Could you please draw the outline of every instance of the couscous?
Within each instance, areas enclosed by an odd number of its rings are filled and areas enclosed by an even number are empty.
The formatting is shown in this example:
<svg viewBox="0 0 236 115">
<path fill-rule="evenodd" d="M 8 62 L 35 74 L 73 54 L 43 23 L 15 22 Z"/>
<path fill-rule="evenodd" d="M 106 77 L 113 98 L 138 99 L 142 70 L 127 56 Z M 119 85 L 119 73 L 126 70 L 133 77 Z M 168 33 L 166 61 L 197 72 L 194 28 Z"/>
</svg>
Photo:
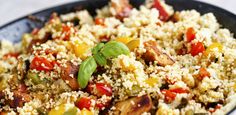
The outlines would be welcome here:
<svg viewBox="0 0 236 115">
<path fill-rule="evenodd" d="M 91 16 L 87 10 L 83 10 L 66 14 L 58 15 L 54 12 L 46 24 L 41 28 L 36 28 L 30 33 L 23 34 L 21 43 L 14 44 L 5 40 L 1 40 L 0 51 L 0 115 L 11 114 L 20 114 L 24 115 L 28 114 L 51 115 L 85 115 L 101 114 L 128 115 L 148 115 L 152 114 L 161 115 L 176 115 L 180 114 L 185 115 L 204 114 L 225 114 L 234 108 L 236 104 L 236 42 L 229 30 L 222 27 L 212 13 L 200 15 L 196 10 L 174 11 L 172 7 L 166 4 L 161 0 L 148 0 L 138 9 L 134 8 L 130 5 L 128 0 L 111 0 L 109 4 L 101 9 L 97 9 L 97 16 Z"/>
</svg>

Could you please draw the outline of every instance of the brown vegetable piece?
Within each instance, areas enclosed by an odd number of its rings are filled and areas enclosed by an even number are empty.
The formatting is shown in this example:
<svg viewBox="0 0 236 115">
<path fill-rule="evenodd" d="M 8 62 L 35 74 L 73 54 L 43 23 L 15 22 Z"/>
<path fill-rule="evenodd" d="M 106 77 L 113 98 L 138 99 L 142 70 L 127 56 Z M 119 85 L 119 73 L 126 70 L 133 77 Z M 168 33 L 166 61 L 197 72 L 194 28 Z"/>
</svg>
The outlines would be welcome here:
<svg viewBox="0 0 236 115">
<path fill-rule="evenodd" d="M 153 41 L 148 41 L 144 43 L 144 47 L 146 50 L 146 51 L 142 56 L 142 57 L 147 63 L 156 61 L 158 65 L 163 66 L 170 65 L 174 64 L 174 60 L 171 58 L 170 57 L 170 56 L 165 53 L 164 53 L 159 49 L 157 47 L 157 42 Z"/>
<path fill-rule="evenodd" d="M 61 77 L 64 81 L 68 81 L 68 84 L 72 90 L 77 90 L 79 89 L 79 85 L 77 81 L 76 76 L 78 75 L 78 71 L 79 67 L 75 65 L 74 65 L 70 62 L 69 61 L 66 63 L 66 67 L 65 67 L 60 68 L 62 69 L 61 73 Z"/>
<path fill-rule="evenodd" d="M 17 64 L 17 69 L 19 73 L 20 77 L 19 79 L 23 79 L 24 77 L 25 76 L 26 76 L 28 69 L 29 71 L 29 67 L 30 63 L 29 60 L 25 60 L 25 61 L 21 58 L 19 59 L 17 60 L 19 60 Z"/>
<path fill-rule="evenodd" d="M 30 95 L 26 93 L 23 93 L 18 91 L 14 91 L 13 99 L 14 98 L 13 100 L 10 100 L 10 107 L 14 108 L 21 107 L 23 106 L 25 102 L 29 102 L 31 99 Z"/>
<path fill-rule="evenodd" d="M 37 44 L 37 43 L 41 44 L 47 42 L 47 40 L 51 39 L 52 35 L 51 37 L 51 33 L 46 33 L 44 37 L 41 39 L 33 39 L 30 43 L 27 49 L 28 54 L 29 53 L 32 53 L 33 49 L 33 46 Z"/>
<path fill-rule="evenodd" d="M 4 98 L 5 96 L 5 95 L 1 90 L 0 92 L 0 100 Z"/>
<path fill-rule="evenodd" d="M 176 22 L 178 22 L 180 20 L 179 17 L 180 14 L 177 10 L 177 13 L 176 11 L 172 17 L 171 16 L 171 21 Z"/>
<path fill-rule="evenodd" d="M 134 97 L 124 101 L 119 102 L 115 105 L 116 109 L 114 113 L 116 115 L 140 115 L 145 112 L 147 112 L 151 110 L 153 103 L 152 105 L 152 101 L 149 95 L 144 95 L 140 97 Z"/>
<path fill-rule="evenodd" d="M 1 113 L 0 111 L 0 115 L 8 115 L 8 113 L 3 111 Z"/>
<path fill-rule="evenodd" d="M 25 102 L 29 102 L 31 99 L 31 97 L 28 93 L 27 88 L 25 84 L 21 83 L 20 85 L 19 83 L 17 90 L 16 89 L 13 93 L 13 100 L 10 100 L 9 103 L 10 107 L 14 108 L 21 107 L 23 106 Z"/>
<path fill-rule="evenodd" d="M 180 48 L 182 49 L 178 49 L 177 52 L 178 55 L 184 55 L 188 53 L 188 52 L 187 48 L 185 44 L 182 44 L 184 45 Z"/>
<path fill-rule="evenodd" d="M 128 17 L 130 12 L 132 8 L 133 7 L 129 4 L 129 0 L 111 0 L 111 7 L 113 7 L 114 8 L 116 12 L 115 13 L 116 18 L 121 19 L 119 20 L 123 20 L 123 18 Z"/>
</svg>

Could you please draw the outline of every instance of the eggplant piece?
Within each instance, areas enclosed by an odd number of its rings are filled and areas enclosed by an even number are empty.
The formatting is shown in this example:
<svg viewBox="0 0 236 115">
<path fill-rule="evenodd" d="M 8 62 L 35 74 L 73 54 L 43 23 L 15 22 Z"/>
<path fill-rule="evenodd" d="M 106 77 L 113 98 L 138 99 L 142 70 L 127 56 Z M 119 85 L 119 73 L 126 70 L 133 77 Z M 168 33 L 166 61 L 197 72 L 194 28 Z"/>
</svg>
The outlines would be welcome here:
<svg viewBox="0 0 236 115">
<path fill-rule="evenodd" d="M 2 108 L 5 104 L 5 93 L 1 91 L 0 92 L 0 100 L 3 100 L 1 101 L 0 102 L 0 108 Z M 0 113 L 0 115 L 1 115 L 1 114 Z"/>
<path fill-rule="evenodd" d="M 30 64 L 29 60 L 25 60 L 25 61 L 21 58 L 20 58 L 17 65 L 17 69 L 19 73 L 20 77 L 20 79 L 23 79 L 27 74 L 27 72 L 29 69 Z"/>
<path fill-rule="evenodd" d="M 170 56 L 163 52 L 159 49 L 157 47 L 157 42 L 153 41 L 148 41 L 144 43 L 144 47 L 146 50 L 146 51 L 142 56 L 142 57 L 145 61 L 147 63 L 156 61 L 158 65 L 163 66 L 169 65 L 173 65 L 174 63 L 174 61 Z"/>
<path fill-rule="evenodd" d="M 79 67 L 75 65 L 68 61 L 66 64 L 66 67 L 62 67 L 61 78 L 67 83 L 68 81 L 68 84 L 72 90 L 77 90 L 79 89 L 79 85 L 76 78 L 78 74 Z"/>
<path fill-rule="evenodd" d="M 180 104 L 175 108 L 180 109 L 181 109 L 187 106 L 188 102 L 189 101 L 185 98 L 182 98 Z"/>
<path fill-rule="evenodd" d="M 140 97 L 135 97 L 128 99 L 124 101 L 118 102 L 115 106 L 116 110 L 114 112 L 115 115 L 140 115 L 145 112 L 149 112 L 151 109 L 153 104 L 152 103 L 151 97 L 148 95 L 144 95 Z"/>
</svg>

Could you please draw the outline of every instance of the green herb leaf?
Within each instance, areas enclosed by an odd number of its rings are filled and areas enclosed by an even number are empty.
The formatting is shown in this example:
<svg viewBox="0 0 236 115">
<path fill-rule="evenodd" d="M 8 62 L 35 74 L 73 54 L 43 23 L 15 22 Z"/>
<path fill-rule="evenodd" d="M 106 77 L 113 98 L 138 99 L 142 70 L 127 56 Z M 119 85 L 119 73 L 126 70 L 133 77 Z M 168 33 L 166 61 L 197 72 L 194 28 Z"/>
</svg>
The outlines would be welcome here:
<svg viewBox="0 0 236 115">
<path fill-rule="evenodd" d="M 103 66 L 107 64 L 107 60 L 106 59 L 101 53 L 98 53 L 93 56 L 96 61 L 99 65 Z"/>
<path fill-rule="evenodd" d="M 103 48 L 104 44 L 105 43 L 100 43 L 96 45 L 92 50 L 92 54 L 95 55 L 96 54 Z"/>
<path fill-rule="evenodd" d="M 128 47 L 124 44 L 120 42 L 115 41 L 111 41 L 107 43 L 106 43 L 102 49 L 101 48 L 101 52 L 106 59 L 113 58 L 114 58 L 122 54 L 128 55 L 130 52 Z"/>
<path fill-rule="evenodd" d="M 95 59 L 92 57 L 87 58 L 85 61 L 84 60 L 80 66 L 78 74 L 78 82 L 81 88 L 85 88 L 86 87 L 91 76 L 95 70 L 96 70 L 97 66 Z"/>
</svg>

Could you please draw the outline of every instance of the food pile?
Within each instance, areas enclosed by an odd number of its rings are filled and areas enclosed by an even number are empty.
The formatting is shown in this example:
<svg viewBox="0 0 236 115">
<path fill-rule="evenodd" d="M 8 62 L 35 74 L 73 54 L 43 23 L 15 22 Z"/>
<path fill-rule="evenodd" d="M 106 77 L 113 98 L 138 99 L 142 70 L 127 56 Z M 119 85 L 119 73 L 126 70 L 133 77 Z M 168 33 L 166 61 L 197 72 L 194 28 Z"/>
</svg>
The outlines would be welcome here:
<svg viewBox="0 0 236 115">
<path fill-rule="evenodd" d="M 97 9 L 97 16 L 91 16 L 87 10 L 82 10 L 66 14 L 59 15 L 54 12 L 42 28 L 36 28 L 30 33 L 23 34 L 21 43 L 14 44 L 5 40 L 1 40 L 0 52 L 0 115 L 8 114 L 71 115 L 115 114 L 113 115 L 147 115 L 151 114 L 162 115 L 175 115 L 180 114 L 184 115 L 205 114 L 225 114 L 231 110 L 236 104 L 236 41 L 228 29 L 223 28 L 217 21 L 213 13 L 201 14 L 194 10 L 174 11 L 172 7 L 166 4 L 161 0 L 147 0 L 145 4 L 136 9 L 126 0 L 111 0 L 108 5 L 101 9 Z"/>
</svg>

